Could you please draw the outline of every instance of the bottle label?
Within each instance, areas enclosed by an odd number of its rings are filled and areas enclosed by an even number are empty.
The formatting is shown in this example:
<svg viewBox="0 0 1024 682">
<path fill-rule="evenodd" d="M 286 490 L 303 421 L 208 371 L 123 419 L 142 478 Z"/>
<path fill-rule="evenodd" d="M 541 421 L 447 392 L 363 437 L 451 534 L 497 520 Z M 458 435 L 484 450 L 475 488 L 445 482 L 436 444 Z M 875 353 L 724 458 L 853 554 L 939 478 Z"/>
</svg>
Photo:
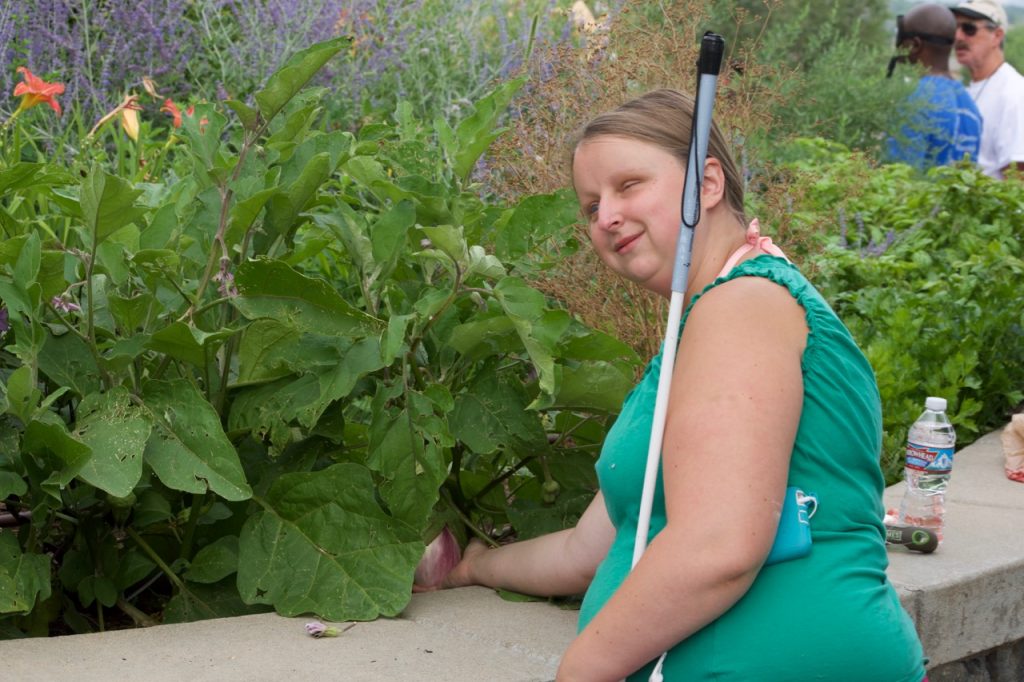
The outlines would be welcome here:
<svg viewBox="0 0 1024 682">
<path fill-rule="evenodd" d="M 912 442 L 908 442 L 906 453 L 906 468 L 926 472 L 930 474 L 950 474 L 953 464 L 954 448 L 940 448 L 929 446 L 919 445 Z"/>
</svg>

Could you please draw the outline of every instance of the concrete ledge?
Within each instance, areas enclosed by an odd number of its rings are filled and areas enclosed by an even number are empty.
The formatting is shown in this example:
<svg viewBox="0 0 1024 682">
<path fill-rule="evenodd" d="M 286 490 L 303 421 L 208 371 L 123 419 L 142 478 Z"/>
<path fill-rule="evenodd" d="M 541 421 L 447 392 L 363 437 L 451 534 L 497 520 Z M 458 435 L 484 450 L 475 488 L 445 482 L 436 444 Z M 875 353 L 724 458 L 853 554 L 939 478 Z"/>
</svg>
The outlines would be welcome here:
<svg viewBox="0 0 1024 682">
<path fill-rule="evenodd" d="M 545 603 L 510 603 L 483 587 L 414 595 L 402 617 L 358 624 L 340 637 L 316 640 L 304 633 L 305 618 L 286 618 L 270 614 L 58 638 L 0 641 L 0 669 L 4 680 L 63 679 L 91 682 L 144 679 L 153 682 L 192 680 L 197 682 L 276 681 L 286 678 L 394 682 L 468 680 L 503 682 L 545 682 L 554 678 L 560 656 L 575 635 L 577 614 Z M 1024 485 L 1004 478 L 998 433 L 990 434 L 958 453 L 950 488 L 945 543 L 931 556 L 891 548 L 889 575 L 917 626 L 929 660 L 931 682 L 1022 682 L 1024 671 Z M 885 493 L 886 507 L 898 507 L 903 487 L 894 486 Z"/>
<path fill-rule="evenodd" d="M 947 499 L 945 541 L 933 555 L 920 555 L 898 548 L 891 548 L 889 576 L 901 596 L 902 603 L 914 619 L 926 653 L 933 682 L 963 680 L 1020 682 L 1024 677 L 1019 656 L 1008 655 L 1024 641 L 1024 485 L 1006 479 L 1003 470 L 1004 459 L 998 431 L 987 435 L 957 453 Z M 886 507 L 897 507 L 903 495 L 902 483 L 885 490 Z M 975 658 L 983 659 L 989 663 L 965 665 Z M 958 661 L 966 664 L 958 668 L 948 665 Z M 968 670 L 976 671 L 965 678 Z"/>
<path fill-rule="evenodd" d="M 360 623 L 337 638 L 314 639 L 305 633 L 304 625 L 310 618 L 283 618 L 276 613 L 56 638 L 0 641 L 0 668 L 3 680 L 75 680 L 79 682 L 111 682 L 123 680 L 219 682 L 278 682 L 283 679 L 412 682 L 462 680 L 533 682 L 553 681 L 560 657 L 575 635 L 576 612 L 563 610 L 546 603 L 511 603 L 482 587 L 415 595 L 401 618 Z"/>
</svg>

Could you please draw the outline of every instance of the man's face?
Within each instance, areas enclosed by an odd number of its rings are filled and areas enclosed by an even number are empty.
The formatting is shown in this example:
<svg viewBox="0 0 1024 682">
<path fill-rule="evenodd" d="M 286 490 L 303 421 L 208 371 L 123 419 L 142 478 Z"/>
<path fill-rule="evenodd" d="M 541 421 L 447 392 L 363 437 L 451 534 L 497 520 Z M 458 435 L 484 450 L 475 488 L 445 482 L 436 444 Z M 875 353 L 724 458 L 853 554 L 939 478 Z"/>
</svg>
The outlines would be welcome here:
<svg viewBox="0 0 1024 682">
<path fill-rule="evenodd" d="M 999 50 L 1004 34 L 1003 28 L 993 28 L 989 22 L 981 19 L 974 19 L 958 15 L 956 18 L 957 24 L 954 47 L 957 61 L 973 73 L 984 66 L 993 52 Z"/>
</svg>

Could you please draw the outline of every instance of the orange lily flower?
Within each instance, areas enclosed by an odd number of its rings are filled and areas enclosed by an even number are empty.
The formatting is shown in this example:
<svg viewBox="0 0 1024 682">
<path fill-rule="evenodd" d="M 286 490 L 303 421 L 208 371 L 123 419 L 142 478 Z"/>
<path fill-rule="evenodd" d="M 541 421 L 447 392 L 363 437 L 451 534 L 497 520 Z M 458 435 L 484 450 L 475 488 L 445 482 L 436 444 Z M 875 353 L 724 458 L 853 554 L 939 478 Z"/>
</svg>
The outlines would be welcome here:
<svg viewBox="0 0 1024 682">
<path fill-rule="evenodd" d="M 61 108 L 55 97 L 65 92 L 65 85 L 60 83 L 48 83 L 37 77 L 27 67 L 18 67 L 16 71 L 22 74 L 24 82 L 17 84 L 13 92 L 14 96 L 23 96 L 17 111 L 22 111 L 42 103 L 46 103 L 54 109 L 58 115 L 62 114 Z"/>
<path fill-rule="evenodd" d="M 159 111 L 170 114 L 173 118 L 172 124 L 174 128 L 180 128 L 182 124 L 182 115 L 178 107 L 174 104 L 172 100 L 168 98 L 164 102 Z"/>
</svg>

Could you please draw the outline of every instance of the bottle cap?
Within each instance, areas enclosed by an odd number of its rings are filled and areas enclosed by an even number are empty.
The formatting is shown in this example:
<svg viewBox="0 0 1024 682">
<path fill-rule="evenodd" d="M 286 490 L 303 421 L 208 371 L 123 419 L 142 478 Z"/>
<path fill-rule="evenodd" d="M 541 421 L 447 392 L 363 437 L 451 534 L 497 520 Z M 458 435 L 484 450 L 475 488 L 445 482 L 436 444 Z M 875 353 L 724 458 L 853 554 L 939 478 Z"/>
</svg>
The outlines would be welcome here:
<svg viewBox="0 0 1024 682">
<path fill-rule="evenodd" d="M 947 405 L 947 401 L 945 398 L 937 397 L 928 397 L 926 400 L 926 409 L 938 412 L 945 412 Z"/>
</svg>

